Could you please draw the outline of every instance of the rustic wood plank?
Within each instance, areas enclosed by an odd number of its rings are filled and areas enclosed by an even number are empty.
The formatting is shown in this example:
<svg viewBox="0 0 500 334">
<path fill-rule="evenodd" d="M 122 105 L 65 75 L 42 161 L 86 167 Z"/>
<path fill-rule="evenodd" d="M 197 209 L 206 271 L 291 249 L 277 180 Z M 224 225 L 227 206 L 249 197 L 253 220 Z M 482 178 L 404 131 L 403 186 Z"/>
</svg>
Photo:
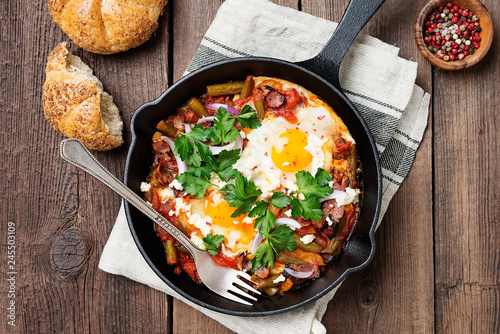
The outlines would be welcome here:
<svg viewBox="0 0 500 334">
<path fill-rule="evenodd" d="M 434 80 L 436 89 L 434 95 L 434 126 L 435 214 L 436 286 L 436 329 L 438 333 L 500 333 L 500 226 L 499 222 L 500 210 L 499 202 L 500 194 L 499 167 L 500 163 L 499 120 L 498 112 L 500 103 L 499 90 L 500 64 L 500 37 L 497 31 L 493 45 L 488 54 L 480 63 L 465 71 L 451 72 L 436 70 Z M 494 22 L 500 22 L 500 4 L 497 0 L 482 1 L 489 10 Z"/>
<path fill-rule="evenodd" d="M 328 332 L 380 333 L 389 331 L 409 333 L 426 333 L 433 332 L 433 263 L 432 240 L 432 177 L 431 153 L 432 149 L 431 127 L 429 126 L 410 173 L 394 198 L 376 236 L 377 250 L 374 261 L 365 269 L 348 277 L 330 303 L 323 320 Z M 397 1 L 388 0 L 367 24 L 363 31 L 390 44 L 397 44 L 401 48 L 400 56 L 419 61 L 419 67 L 417 83 L 427 91 L 431 91 L 431 72 L 430 67 L 419 54 L 413 39 L 413 16 L 409 19 L 401 19 L 409 15 L 416 15 L 426 1 L 418 1 L 407 3 L 403 6 Z M 349 1 L 334 1 L 330 0 L 312 1 L 303 0 L 303 10 L 317 16 L 339 22 Z"/>
<path fill-rule="evenodd" d="M 17 327 L 22 333 L 143 332 L 161 332 L 169 329 L 168 300 L 166 295 L 122 277 L 110 275 L 97 269 L 101 252 L 113 225 L 120 203 L 119 197 L 90 177 L 59 159 L 58 147 L 62 136 L 56 133 L 44 119 L 41 98 L 46 58 L 56 43 L 69 40 L 51 20 L 45 1 L 20 4 L 13 2 L 2 2 L 2 46 L 0 53 L 2 68 L 1 121 L 9 130 L 2 132 L 0 153 L 4 177 L 0 181 L 1 189 L 13 189 L 2 194 L 2 222 L 13 221 L 17 226 L 17 257 L 19 272 L 17 283 Z M 149 41 L 139 48 L 119 55 L 105 56 L 91 54 L 71 45 L 70 49 L 92 68 L 120 108 L 126 129 L 125 143 L 120 149 L 96 154 L 97 158 L 121 179 L 130 136 L 128 130 L 132 112 L 141 104 L 158 96 L 168 85 L 168 14 L 161 18 L 160 29 Z M 144 321 L 140 319 L 155 319 L 155 321 Z M 5 245 L 2 237 L 2 252 Z"/>
</svg>

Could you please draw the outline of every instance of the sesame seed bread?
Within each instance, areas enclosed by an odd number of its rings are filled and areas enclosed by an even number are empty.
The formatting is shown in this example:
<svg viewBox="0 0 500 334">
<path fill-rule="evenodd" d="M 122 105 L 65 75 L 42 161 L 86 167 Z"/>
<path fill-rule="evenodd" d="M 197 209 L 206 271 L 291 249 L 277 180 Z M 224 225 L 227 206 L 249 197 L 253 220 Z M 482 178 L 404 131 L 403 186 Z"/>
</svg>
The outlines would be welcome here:
<svg viewBox="0 0 500 334">
<path fill-rule="evenodd" d="M 138 46 L 147 41 L 158 26 L 158 20 L 168 0 L 48 0 L 48 6 L 53 19 L 64 32 L 80 47 L 88 51 L 101 54 L 111 54 L 127 50 Z"/>
<path fill-rule="evenodd" d="M 70 138 L 77 138 L 89 149 L 101 151 L 109 150 L 119 146 L 123 143 L 122 135 L 123 125 L 117 106 L 113 102 L 112 96 L 103 91 L 102 83 L 92 74 L 92 70 L 76 56 L 69 53 L 64 42 L 55 47 L 49 56 L 46 68 L 46 80 L 43 87 L 43 104 L 46 118 L 57 131 Z"/>
</svg>

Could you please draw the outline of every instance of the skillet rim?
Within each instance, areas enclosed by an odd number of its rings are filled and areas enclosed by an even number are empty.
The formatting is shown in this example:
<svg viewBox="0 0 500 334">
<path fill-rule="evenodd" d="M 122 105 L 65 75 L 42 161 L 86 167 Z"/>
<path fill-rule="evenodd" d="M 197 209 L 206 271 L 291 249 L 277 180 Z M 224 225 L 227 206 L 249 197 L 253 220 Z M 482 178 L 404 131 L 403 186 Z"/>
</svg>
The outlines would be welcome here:
<svg viewBox="0 0 500 334">
<path fill-rule="evenodd" d="M 158 105 L 170 92 L 175 90 L 179 85 L 204 71 L 230 63 L 247 62 L 266 62 L 277 63 L 292 67 L 296 70 L 304 72 L 325 84 L 329 88 L 335 92 L 337 96 L 343 100 L 355 115 L 361 125 L 370 145 L 370 150 L 373 154 L 377 177 L 377 201 L 368 235 L 370 242 L 370 252 L 368 257 L 359 265 L 353 267 L 349 267 L 335 280 L 319 293 L 296 304 L 283 308 L 266 311 L 236 311 L 208 304 L 186 293 L 171 282 L 160 271 L 148 256 L 134 228 L 130 211 L 131 205 L 126 201 L 124 201 L 125 210 L 127 221 L 129 227 L 135 243 L 144 259 L 159 278 L 171 288 L 185 298 L 192 302 L 210 310 L 231 315 L 248 317 L 273 315 L 290 311 L 314 302 L 325 295 L 340 284 L 349 274 L 360 270 L 366 267 L 373 259 L 375 252 L 376 246 L 374 234 L 380 214 L 381 203 L 382 199 L 382 176 L 380 159 L 378 151 L 373 137 L 365 122 L 350 100 L 345 96 L 343 92 L 321 76 L 302 66 L 288 61 L 267 57 L 237 57 L 215 62 L 202 67 L 181 78 L 165 91 L 155 100 L 145 103 L 137 108 L 131 119 L 131 142 L 128 150 L 124 175 L 124 182 L 128 187 L 129 167 L 131 162 L 132 154 L 135 148 L 138 138 L 135 128 L 136 121 L 140 116 L 143 111 L 152 106 Z"/>
</svg>

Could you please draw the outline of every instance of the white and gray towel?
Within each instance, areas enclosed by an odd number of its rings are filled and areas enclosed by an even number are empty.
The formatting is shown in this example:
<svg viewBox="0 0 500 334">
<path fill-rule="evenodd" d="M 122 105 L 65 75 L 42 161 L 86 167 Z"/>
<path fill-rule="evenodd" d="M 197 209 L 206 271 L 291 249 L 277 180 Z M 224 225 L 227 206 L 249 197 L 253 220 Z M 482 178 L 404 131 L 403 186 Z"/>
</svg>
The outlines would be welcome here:
<svg viewBox="0 0 500 334">
<path fill-rule="evenodd" d="M 383 196 L 380 223 L 390 201 L 408 173 L 427 124 L 430 96 L 415 84 L 417 64 L 398 57 L 399 48 L 362 33 L 348 51 L 342 63 L 340 73 L 340 83 L 344 92 L 361 114 L 373 134 L 380 154 L 383 176 Z M 207 32 L 187 69 L 188 73 L 213 62 L 229 58 L 255 56 L 272 57 L 295 62 L 311 58 L 319 52 L 332 34 L 337 24 L 296 10 L 276 5 L 265 0 L 227 0 L 221 6 L 214 21 Z M 112 232 L 103 252 L 99 266 L 102 270 L 130 278 L 172 295 L 238 333 L 263 333 L 268 327 L 278 332 L 309 333 L 326 333 L 326 329 L 321 323 L 321 319 L 337 288 L 317 301 L 297 310 L 273 316 L 244 318 L 222 314 L 202 308 L 186 300 L 171 289 L 156 275 L 143 258 L 133 241 L 122 206 Z M 126 258 L 121 255 L 128 254 Z"/>
</svg>

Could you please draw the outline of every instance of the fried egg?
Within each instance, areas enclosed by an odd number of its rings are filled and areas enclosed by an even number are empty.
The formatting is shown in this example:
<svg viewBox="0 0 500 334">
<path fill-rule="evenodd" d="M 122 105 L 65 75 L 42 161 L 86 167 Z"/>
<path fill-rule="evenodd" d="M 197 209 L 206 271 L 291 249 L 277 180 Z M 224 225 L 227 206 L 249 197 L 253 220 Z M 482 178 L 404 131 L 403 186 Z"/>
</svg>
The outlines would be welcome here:
<svg viewBox="0 0 500 334">
<path fill-rule="evenodd" d="M 292 191 L 297 189 L 295 173 L 301 170 L 309 171 L 314 177 L 319 167 L 328 170 L 334 165 L 332 156 L 334 140 L 342 136 L 347 141 L 354 142 L 345 125 L 329 105 L 307 90 L 299 86 L 281 79 L 273 79 L 273 81 L 280 83 L 284 89 L 295 88 L 303 98 L 304 102 L 297 106 L 295 114 L 298 122 L 292 123 L 280 116 L 277 117 L 271 114 L 267 114 L 260 128 L 254 129 L 244 129 L 248 142 L 235 166 L 246 178 L 253 180 L 257 187 L 262 190 L 262 200 L 270 197 L 273 192 L 285 189 Z M 256 87 L 269 82 L 269 78 L 255 77 Z"/>
</svg>

